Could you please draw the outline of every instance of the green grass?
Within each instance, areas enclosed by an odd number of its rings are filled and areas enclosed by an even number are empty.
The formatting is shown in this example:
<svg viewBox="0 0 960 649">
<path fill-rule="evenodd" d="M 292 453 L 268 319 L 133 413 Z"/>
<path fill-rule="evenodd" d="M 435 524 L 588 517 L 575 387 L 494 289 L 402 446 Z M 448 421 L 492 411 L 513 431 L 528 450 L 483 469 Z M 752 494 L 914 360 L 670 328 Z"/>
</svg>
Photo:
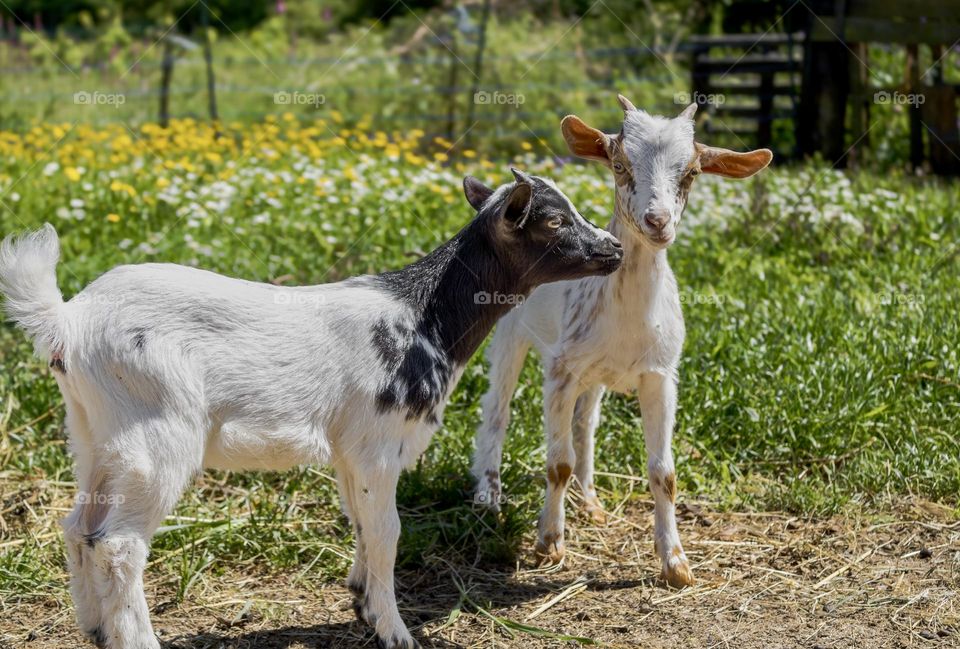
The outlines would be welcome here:
<svg viewBox="0 0 960 649">
<path fill-rule="evenodd" d="M 850 507 L 882 509 L 889 500 L 915 495 L 956 506 L 960 485 L 960 380 L 957 253 L 959 185 L 892 175 L 845 175 L 815 167 L 787 167 L 741 183 L 710 178 L 699 180 L 670 258 L 682 290 L 688 333 L 680 375 L 680 400 L 675 443 L 681 499 L 706 499 L 721 508 L 783 509 L 822 516 Z M 228 208 L 193 224 L 164 205 L 128 204 L 118 225 L 102 220 L 115 199 L 96 181 L 88 191 L 35 171 L 18 184 L 17 213 L 0 211 L 0 230 L 7 233 L 54 219 L 65 247 L 59 275 L 68 295 L 116 263 L 149 259 L 186 262 L 260 281 L 289 273 L 304 283 L 397 267 L 440 243 L 470 217 L 465 201 L 443 202 L 430 183 L 453 185 L 461 173 L 450 167 L 391 165 L 366 152 L 367 167 L 348 155 L 328 156 L 324 169 L 342 196 L 351 195 L 359 213 L 290 191 L 278 195 L 281 209 L 257 203 L 273 190 L 259 181 L 237 181 L 240 195 Z M 348 526 L 338 510 L 335 486 L 327 469 L 306 467 L 283 473 L 209 474 L 188 493 L 153 545 L 157 571 L 182 599 L 201 576 L 243 568 L 290 571 L 305 581 L 341 578 L 349 565 Z M 541 372 L 536 362 L 529 360 L 514 400 L 503 475 L 509 501 L 501 522 L 472 509 L 466 477 L 486 370 L 478 355 L 466 371 L 432 444 L 416 468 L 404 475 L 399 491 L 404 527 L 398 564 L 415 567 L 430 553 L 512 563 L 532 528 L 542 496 Z M 0 329 L 0 482 L 5 529 L 0 533 L 0 596 L 7 600 L 65 595 L 61 546 L 54 522 L 70 504 L 71 466 L 63 440 L 61 399 L 45 363 L 33 357 L 22 334 L 8 325 Z M 598 437 L 597 467 L 605 473 L 644 477 L 646 461 L 638 409 L 630 396 L 607 396 Z M 526 158 L 521 162 L 535 172 L 553 175 L 588 217 L 601 222 L 613 199 L 606 172 L 598 167 L 573 165 L 560 169 Z M 602 475 L 597 482 L 610 502 L 632 491 L 643 492 L 645 482 Z M 399 169 L 409 195 L 400 205 L 384 198 L 383 175 L 390 166 Z M 87 195 L 85 219 L 54 217 L 55 208 L 80 195 Z M 148 172 L 121 165 L 120 176 L 137 183 L 140 198 L 151 190 Z M 297 160 L 247 160 L 243 166 L 289 168 Z M 198 191 L 212 180 L 168 169 Z M 265 210 L 274 216 L 269 225 L 250 225 L 251 214 Z M 342 180 L 347 168 L 361 167 L 361 187 Z M 24 167 L 5 170 L 14 179 Z M 188 233 L 200 251 L 184 243 Z"/>
</svg>

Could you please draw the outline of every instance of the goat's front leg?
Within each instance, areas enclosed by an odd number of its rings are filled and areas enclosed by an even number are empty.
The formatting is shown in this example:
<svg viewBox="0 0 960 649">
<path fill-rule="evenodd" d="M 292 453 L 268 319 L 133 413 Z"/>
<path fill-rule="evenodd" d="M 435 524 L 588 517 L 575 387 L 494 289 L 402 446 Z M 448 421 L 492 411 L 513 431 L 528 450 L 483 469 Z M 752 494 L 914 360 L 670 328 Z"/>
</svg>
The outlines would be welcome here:
<svg viewBox="0 0 960 649">
<path fill-rule="evenodd" d="M 662 562 L 661 578 L 677 588 L 694 584 L 694 579 L 680 541 L 675 518 L 676 476 L 671 446 L 677 399 L 677 388 L 673 378 L 656 373 L 646 373 L 641 376 L 638 396 L 641 410 L 648 461 L 649 482 L 655 503 L 655 550 Z"/>
<path fill-rule="evenodd" d="M 399 615 L 394 588 L 394 572 L 397 544 L 400 532 L 400 522 L 395 499 L 400 466 L 386 466 L 372 464 L 363 469 L 356 470 L 351 478 L 356 497 L 353 504 L 358 534 L 358 543 L 362 543 L 362 552 L 365 557 L 366 577 L 365 587 L 355 607 L 358 616 L 375 629 L 379 646 L 388 649 L 413 649 L 419 646 L 410 634 Z M 350 578 L 359 577 L 360 573 L 353 570 Z"/>
<path fill-rule="evenodd" d="M 354 560 L 347 579 L 347 587 L 355 597 L 354 601 L 355 613 L 361 618 L 359 607 L 365 591 L 367 575 L 366 564 L 366 553 L 362 527 L 357 516 L 357 504 L 359 496 L 355 480 L 349 468 L 343 467 L 337 467 L 336 472 L 344 512 L 353 525 L 355 540 L 355 549 Z"/>
<path fill-rule="evenodd" d="M 600 418 L 600 410 L 604 389 L 603 385 L 597 385 L 582 393 L 577 399 L 573 419 L 573 440 L 576 458 L 575 473 L 583 491 L 585 512 L 597 523 L 604 523 L 606 518 L 603 506 L 597 494 L 594 482 L 594 464 L 595 434 Z"/>
<path fill-rule="evenodd" d="M 572 441 L 572 420 L 578 389 L 578 378 L 559 361 L 555 361 L 549 370 L 544 384 L 545 424 L 547 439 L 547 480 L 545 504 L 538 523 L 538 539 L 536 545 L 536 553 L 542 559 L 556 563 L 562 559 L 565 551 L 564 540 L 564 502 L 566 490 L 575 460 L 575 453 Z"/>
</svg>

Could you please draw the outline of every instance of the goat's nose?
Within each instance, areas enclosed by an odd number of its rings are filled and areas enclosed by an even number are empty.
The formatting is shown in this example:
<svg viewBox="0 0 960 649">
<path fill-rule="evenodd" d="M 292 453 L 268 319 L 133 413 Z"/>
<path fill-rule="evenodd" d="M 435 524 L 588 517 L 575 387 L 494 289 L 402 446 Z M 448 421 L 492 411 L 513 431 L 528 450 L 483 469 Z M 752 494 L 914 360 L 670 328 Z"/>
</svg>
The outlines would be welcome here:
<svg viewBox="0 0 960 649">
<path fill-rule="evenodd" d="M 669 221 L 669 213 L 665 210 L 652 210 L 644 213 L 644 222 L 651 228 L 658 230 L 663 229 Z"/>
<path fill-rule="evenodd" d="M 612 238 L 610 241 L 610 243 L 614 248 L 619 250 L 622 249 L 622 244 L 618 239 Z"/>
</svg>

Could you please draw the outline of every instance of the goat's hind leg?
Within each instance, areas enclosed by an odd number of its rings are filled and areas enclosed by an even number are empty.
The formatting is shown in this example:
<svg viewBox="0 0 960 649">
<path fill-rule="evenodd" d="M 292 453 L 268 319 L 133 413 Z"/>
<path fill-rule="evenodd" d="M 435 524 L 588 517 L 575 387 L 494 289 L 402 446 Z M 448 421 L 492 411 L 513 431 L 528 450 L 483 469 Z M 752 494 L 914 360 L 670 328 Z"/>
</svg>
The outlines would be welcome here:
<svg viewBox="0 0 960 649">
<path fill-rule="evenodd" d="M 101 498 L 108 504 L 109 509 L 101 525 L 87 536 L 93 560 L 93 587 L 101 604 L 101 638 L 106 649 L 160 649 L 153 631 L 143 587 L 143 575 L 152 535 L 164 518 L 174 507 L 184 487 L 198 468 L 171 449 L 151 447 L 145 440 L 185 440 L 182 431 L 151 421 L 150 432 L 138 429 L 123 433 L 118 437 L 127 437 L 118 446 L 124 452 L 108 453 L 101 457 L 100 470 L 104 478 Z M 188 457 L 200 459 L 202 449 L 190 449 L 196 452 Z"/>
<path fill-rule="evenodd" d="M 102 476 L 94 474 L 92 462 L 92 437 L 86 413 L 82 406 L 71 394 L 62 382 L 61 388 L 66 408 L 66 427 L 69 437 L 78 489 L 73 510 L 61 523 L 63 529 L 68 571 L 70 575 L 70 590 L 74 605 L 78 625 L 83 633 L 97 646 L 103 646 L 100 603 L 95 592 L 93 581 L 93 556 L 87 535 L 99 527 L 107 513 L 105 506 L 98 504 L 99 494 L 102 489 Z"/>
<path fill-rule="evenodd" d="M 82 632 L 98 647 L 104 647 L 105 643 L 102 627 L 101 607 L 94 583 L 94 554 L 89 530 L 97 529 L 107 514 L 106 509 L 97 502 L 102 489 L 92 480 L 80 479 L 78 483 L 80 488 L 75 506 L 71 512 L 62 522 L 68 570 L 70 574 L 70 590 L 76 613 L 77 622 Z"/>
<path fill-rule="evenodd" d="M 542 561 L 557 563 L 563 558 L 565 551 L 564 537 L 565 495 L 576 457 L 572 436 L 572 422 L 578 388 L 578 376 L 566 366 L 562 359 L 555 359 L 548 369 L 544 385 L 545 426 L 547 437 L 547 479 L 545 503 L 538 522 L 538 538 L 535 548 L 536 555 Z"/>
<path fill-rule="evenodd" d="M 600 418 L 600 411 L 604 388 L 599 385 L 588 389 L 578 397 L 574 410 L 573 423 L 573 437 L 576 459 L 574 472 L 581 487 L 584 500 L 584 510 L 596 523 L 605 523 L 606 517 L 603 506 L 597 494 L 594 479 L 595 434 Z"/>
<path fill-rule="evenodd" d="M 489 389 L 482 398 L 482 422 L 476 433 L 476 449 L 471 471 L 477 483 L 474 502 L 499 512 L 502 496 L 501 461 L 506 430 L 509 424 L 511 399 L 530 345 L 517 331 L 518 326 L 510 316 L 501 320 L 486 354 L 490 364 Z"/>
</svg>

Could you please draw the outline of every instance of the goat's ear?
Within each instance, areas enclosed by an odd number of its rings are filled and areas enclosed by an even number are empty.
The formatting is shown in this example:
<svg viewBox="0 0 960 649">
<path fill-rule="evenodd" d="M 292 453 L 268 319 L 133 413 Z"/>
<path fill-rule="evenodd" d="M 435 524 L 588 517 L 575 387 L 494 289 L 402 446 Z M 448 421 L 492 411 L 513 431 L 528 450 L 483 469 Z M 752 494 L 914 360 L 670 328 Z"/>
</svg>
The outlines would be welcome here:
<svg viewBox="0 0 960 649">
<path fill-rule="evenodd" d="M 637 110 L 631 101 L 622 94 L 618 94 L 617 98 L 620 105 L 622 109 L 625 113 Z"/>
<path fill-rule="evenodd" d="M 757 173 L 769 165 L 773 156 L 772 152 L 768 149 L 759 149 L 744 153 L 735 152 L 727 149 L 708 146 L 698 143 L 696 145 L 699 156 L 700 167 L 702 172 L 737 179 L 747 178 Z"/>
<path fill-rule="evenodd" d="M 693 120 L 697 111 L 698 105 L 696 102 L 689 104 L 679 115 L 679 118 L 688 119 Z"/>
<path fill-rule="evenodd" d="M 580 118 L 573 115 L 568 115 L 561 121 L 561 128 L 563 136 L 571 153 L 579 157 L 597 161 L 609 166 L 610 160 L 607 151 L 609 136 L 583 122 Z"/>
<path fill-rule="evenodd" d="M 529 215 L 532 203 L 532 184 L 528 175 L 518 170 L 512 169 L 516 182 L 505 200 L 502 213 L 505 220 L 516 228 L 522 228 Z"/>
<path fill-rule="evenodd" d="M 482 206 L 493 193 L 493 189 L 487 186 L 480 180 L 472 176 L 466 176 L 463 181 L 463 189 L 467 200 L 472 207 L 479 212 Z"/>
</svg>

